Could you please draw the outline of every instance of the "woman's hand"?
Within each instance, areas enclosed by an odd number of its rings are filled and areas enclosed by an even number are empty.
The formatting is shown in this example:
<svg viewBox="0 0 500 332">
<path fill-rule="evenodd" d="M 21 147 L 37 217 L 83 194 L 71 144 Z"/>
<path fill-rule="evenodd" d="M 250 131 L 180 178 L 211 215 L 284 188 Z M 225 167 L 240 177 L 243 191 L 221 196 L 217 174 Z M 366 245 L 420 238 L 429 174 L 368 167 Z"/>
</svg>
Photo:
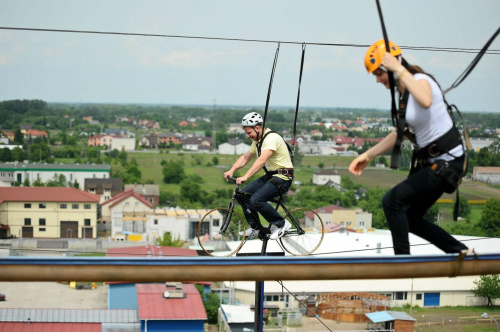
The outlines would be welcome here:
<svg viewBox="0 0 500 332">
<path fill-rule="evenodd" d="M 382 64 L 386 69 L 394 73 L 399 76 L 405 69 L 403 65 L 400 63 L 396 57 L 387 52 L 384 55 L 383 59 Z"/>
<path fill-rule="evenodd" d="M 371 160 L 367 153 L 363 153 L 352 161 L 349 167 L 349 171 L 354 174 L 357 175 L 361 175 L 364 168 L 368 165 Z"/>
</svg>

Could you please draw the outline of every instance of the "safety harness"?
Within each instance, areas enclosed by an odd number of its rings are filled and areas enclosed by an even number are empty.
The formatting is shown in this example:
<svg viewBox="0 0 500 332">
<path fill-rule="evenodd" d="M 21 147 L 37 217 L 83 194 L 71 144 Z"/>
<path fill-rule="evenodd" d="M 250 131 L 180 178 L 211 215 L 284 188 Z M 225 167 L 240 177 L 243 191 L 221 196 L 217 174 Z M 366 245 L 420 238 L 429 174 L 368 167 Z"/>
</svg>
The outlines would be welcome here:
<svg viewBox="0 0 500 332">
<path fill-rule="evenodd" d="M 456 197 L 453 216 L 454 220 L 458 220 L 459 196 L 459 185 L 463 177 L 467 173 L 468 162 L 466 145 L 470 150 L 470 144 L 461 114 L 455 105 L 449 105 L 443 94 L 443 98 L 446 105 L 448 113 L 452 121 L 452 127 L 444 134 L 426 146 L 421 148 L 416 144 L 416 138 L 414 134 L 410 132 L 406 120 L 406 109 L 410 92 L 406 89 L 400 97 L 397 121 L 397 139 L 391 155 L 391 167 L 397 168 L 397 161 L 402 141 L 405 136 L 413 143 L 413 151 L 410 169 L 410 175 L 424 167 L 429 166 L 428 159 L 447 154 L 455 158 L 450 151 L 460 145 L 462 145 L 464 153 L 464 159 L 463 170 L 461 174 L 450 168 L 448 162 L 442 161 L 437 161 L 430 166 L 433 171 L 438 175 L 442 177 L 446 184 L 444 189 L 446 193 L 451 193 L 456 190 Z M 465 144 L 459 131 L 455 124 L 455 120 L 452 112 L 454 107 L 462 120 L 462 126 L 465 138 Z M 426 74 L 434 80 L 430 75 Z"/>
</svg>

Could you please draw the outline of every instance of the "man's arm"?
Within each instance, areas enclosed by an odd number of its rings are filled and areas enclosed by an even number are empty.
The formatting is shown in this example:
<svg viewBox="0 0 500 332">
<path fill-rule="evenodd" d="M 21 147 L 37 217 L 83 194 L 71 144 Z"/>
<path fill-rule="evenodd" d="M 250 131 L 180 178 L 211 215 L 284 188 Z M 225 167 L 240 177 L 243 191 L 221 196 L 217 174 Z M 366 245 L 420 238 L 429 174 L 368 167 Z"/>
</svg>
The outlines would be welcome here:
<svg viewBox="0 0 500 332">
<path fill-rule="evenodd" d="M 274 151 L 269 149 L 265 149 L 267 150 L 262 151 L 261 156 L 255 160 L 255 161 L 248 171 L 241 177 L 237 178 L 236 184 L 240 184 L 248 180 L 251 176 L 255 174 L 262 169 L 265 165 L 267 161 L 272 155 Z"/>
<path fill-rule="evenodd" d="M 255 156 L 256 155 L 248 151 L 245 154 L 241 155 L 233 165 L 230 170 L 226 171 L 223 175 L 224 179 L 228 180 L 227 179 L 227 175 L 232 177 L 234 173 L 235 172 L 243 167 L 249 163 Z"/>
</svg>

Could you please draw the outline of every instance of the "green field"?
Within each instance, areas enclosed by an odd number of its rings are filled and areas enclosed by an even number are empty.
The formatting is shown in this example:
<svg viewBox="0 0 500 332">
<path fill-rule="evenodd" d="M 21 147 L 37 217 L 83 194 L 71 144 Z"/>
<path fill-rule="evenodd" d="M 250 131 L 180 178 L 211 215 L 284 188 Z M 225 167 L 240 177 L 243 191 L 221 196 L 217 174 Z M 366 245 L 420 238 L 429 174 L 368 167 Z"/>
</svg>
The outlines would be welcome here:
<svg viewBox="0 0 500 332">
<path fill-rule="evenodd" d="M 160 185 L 160 190 L 179 193 L 179 185 L 163 183 L 163 179 L 161 161 L 183 160 L 186 174 L 197 174 L 204 179 L 204 187 L 206 191 L 231 187 L 222 178 L 223 172 L 229 169 L 238 156 L 232 155 L 181 153 L 163 153 L 138 152 L 129 154 L 129 158 L 135 158 L 139 165 L 143 181 L 151 180 Z M 306 186 L 312 184 L 313 174 L 320 170 L 318 164 L 323 163 L 325 168 L 334 168 L 343 176 L 348 176 L 355 182 L 366 188 L 378 188 L 388 189 L 405 179 L 407 175 L 406 172 L 398 171 L 387 168 L 367 168 L 361 176 L 355 176 L 348 172 L 347 168 L 353 157 L 311 156 L 305 156 L 301 164 L 296 167 L 295 180 L 300 181 Z M 500 197 L 500 189 L 467 180 L 460 185 L 460 194 L 470 200 L 486 200 Z M 443 198 L 455 199 L 455 194 L 444 194 Z M 215 156 L 218 160 L 218 165 L 212 164 Z"/>
</svg>

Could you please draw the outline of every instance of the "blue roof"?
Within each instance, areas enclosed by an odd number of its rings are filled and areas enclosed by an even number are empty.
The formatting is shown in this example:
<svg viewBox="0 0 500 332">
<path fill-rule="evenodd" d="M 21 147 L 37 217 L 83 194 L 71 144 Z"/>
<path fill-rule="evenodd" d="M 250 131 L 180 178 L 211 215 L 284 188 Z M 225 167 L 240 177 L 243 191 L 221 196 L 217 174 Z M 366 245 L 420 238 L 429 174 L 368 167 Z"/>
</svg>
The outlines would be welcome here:
<svg viewBox="0 0 500 332">
<path fill-rule="evenodd" d="M 376 312 L 364 314 L 374 323 L 377 323 L 389 321 L 399 320 L 416 321 L 416 319 L 407 314 L 403 312 L 393 311 L 379 311 L 381 312 Z"/>
</svg>

